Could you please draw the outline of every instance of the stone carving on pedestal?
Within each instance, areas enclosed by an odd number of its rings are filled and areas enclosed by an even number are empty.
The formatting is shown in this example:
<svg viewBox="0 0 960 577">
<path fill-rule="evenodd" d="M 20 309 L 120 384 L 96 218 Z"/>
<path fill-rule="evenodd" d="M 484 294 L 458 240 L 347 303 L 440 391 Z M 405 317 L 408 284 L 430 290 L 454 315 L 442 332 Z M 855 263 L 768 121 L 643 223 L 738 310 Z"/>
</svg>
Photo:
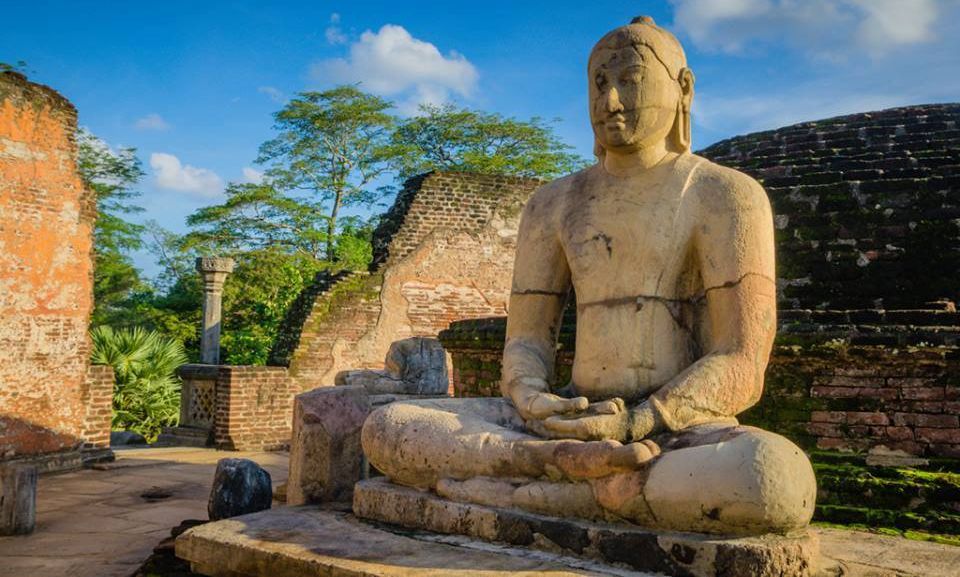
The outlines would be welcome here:
<svg viewBox="0 0 960 577">
<path fill-rule="evenodd" d="M 777 434 L 738 424 L 736 415 L 758 401 L 776 327 L 773 221 L 763 187 L 746 175 L 690 153 L 690 110 L 695 82 L 678 40 L 644 16 L 605 35 L 594 48 L 588 62 L 589 100 L 598 164 L 543 186 L 525 206 L 519 235 L 503 362 L 502 399 L 442 399 L 396 402 L 373 411 L 362 428 L 365 455 L 392 483 L 431 491 L 451 501 L 545 515 L 632 524 L 659 531 L 682 531 L 724 536 L 804 536 L 814 508 L 816 485 L 811 464 L 801 449 Z M 558 329 L 565 303 L 575 292 L 578 320 L 572 381 L 559 390 L 550 391 Z M 397 521 L 367 499 L 383 499 L 384 491 L 358 491 L 354 509 L 361 516 Z M 808 545 L 790 572 L 810 572 L 816 547 Z M 753 574 L 776 574 L 777 569 L 766 567 Z"/>
</svg>

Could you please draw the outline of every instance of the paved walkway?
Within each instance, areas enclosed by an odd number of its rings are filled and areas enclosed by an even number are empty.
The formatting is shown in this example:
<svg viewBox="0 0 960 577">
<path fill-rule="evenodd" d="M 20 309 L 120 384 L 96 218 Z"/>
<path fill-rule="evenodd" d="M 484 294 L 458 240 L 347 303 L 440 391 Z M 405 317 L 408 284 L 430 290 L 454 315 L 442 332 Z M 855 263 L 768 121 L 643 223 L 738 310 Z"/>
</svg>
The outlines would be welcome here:
<svg viewBox="0 0 960 577">
<path fill-rule="evenodd" d="M 38 489 L 38 517 L 36 531 L 27 537 L 0 537 L 0 577 L 128 577 L 136 570 L 171 529 L 185 519 L 207 519 L 206 505 L 216 463 L 222 457 L 240 457 L 252 459 L 270 471 L 275 486 L 287 478 L 288 457 L 286 453 L 220 452 L 208 449 L 184 448 L 117 450 L 117 461 L 98 469 L 41 477 Z M 888 576 L 948 577 L 957 575 L 960 564 L 960 548 L 859 532 L 818 528 L 823 554 L 846 562 L 852 575 L 873 577 Z M 149 499 L 142 494 L 170 493 L 169 498 Z"/>
<path fill-rule="evenodd" d="M 221 452 L 207 449 L 185 448 L 154 448 L 116 451 L 117 461 L 102 468 L 41 477 L 38 484 L 37 525 L 34 534 L 17 537 L 0 537 L 0 577 L 128 577 L 136 570 L 171 529 L 185 519 L 207 519 L 207 500 L 217 460 L 227 457 L 243 457 L 256 461 L 270 472 L 275 485 L 286 480 L 288 461 L 287 453 Z M 143 493 L 170 493 L 169 498 L 145 499 Z"/>
</svg>

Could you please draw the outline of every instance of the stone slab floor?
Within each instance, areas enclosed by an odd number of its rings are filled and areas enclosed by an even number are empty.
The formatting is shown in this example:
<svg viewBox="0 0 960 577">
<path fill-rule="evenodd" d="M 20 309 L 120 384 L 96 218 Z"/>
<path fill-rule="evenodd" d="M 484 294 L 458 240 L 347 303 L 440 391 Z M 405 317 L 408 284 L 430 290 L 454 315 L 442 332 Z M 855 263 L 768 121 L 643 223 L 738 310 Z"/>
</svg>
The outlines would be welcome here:
<svg viewBox="0 0 960 577">
<path fill-rule="evenodd" d="M 287 476 L 288 453 L 221 452 L 210 449 L 183 448 L 117 449 L 117 460 L 99 468 L 41 477 L 38 486 L 36 531 L 28 536 L 0 537 L 0 577 L 128 577 L 139 567 L 161 540 L 169 535 L 169 530 L 185 519 L 207 519 L 207 500 L 217 461 L 226 457 L 249 458 L 264 466 L 271 474 L 274 485 L 284 482 Z"/>
<path fill-rule="evenodd" d="M 287 478 L 288 453 L 226 452 L 192 448 L 118 449 L 117 461 L 95 469 L 41 477 L 39 482 L 37 529 L 31 536 L 0 537 L 0 577 L 127 577 L 133 573 L 171 529 L 185 519 L 205 519 L 207 499 L 217 460 L 227 457 L 251 458 L 269 470 L 275 486 Z M 851 575 L 875 577 L 902 576 L 945 577 L 958 575 L 960 564 L 960 547 L 913 541 L 861 532 L 818 528 L 823 554 L 845 562 Z M 170 494 L 164 498 L 144 498 L 144 495 Z"/>
</svg>

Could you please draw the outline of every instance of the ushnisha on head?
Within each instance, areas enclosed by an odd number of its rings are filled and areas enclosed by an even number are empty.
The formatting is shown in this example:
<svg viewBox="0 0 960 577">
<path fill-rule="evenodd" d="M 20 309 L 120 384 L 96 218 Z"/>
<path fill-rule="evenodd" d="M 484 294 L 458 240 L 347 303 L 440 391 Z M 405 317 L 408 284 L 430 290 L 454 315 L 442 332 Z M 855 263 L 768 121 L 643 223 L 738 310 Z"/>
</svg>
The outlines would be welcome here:
<svg viewBox="0 0 960 577">
<path fill-rule="evenodd" d="M 680 153 L 690 151 L 690 109 L 694 91 L 694 76 L 686 66 L 685 54 L 678 40 L 669 32 L 657 26 L 649 16 L 636 17 L 629 25 L 617 28 L 606 34 L 593 48 L 588 63 L 588 72 L 591 120 L 595 136 L 595 152 L 601 159 L 606 152 L 629 154 L 645 148 L 665 146 L 666 151 Z"/>
</svg>

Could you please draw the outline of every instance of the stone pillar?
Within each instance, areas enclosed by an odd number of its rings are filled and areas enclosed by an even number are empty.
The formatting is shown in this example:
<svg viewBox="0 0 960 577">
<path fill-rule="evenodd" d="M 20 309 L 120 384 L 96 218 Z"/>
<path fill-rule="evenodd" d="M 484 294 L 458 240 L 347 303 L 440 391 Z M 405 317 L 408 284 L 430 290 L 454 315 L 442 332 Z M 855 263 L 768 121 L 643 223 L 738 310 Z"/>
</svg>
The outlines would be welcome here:
<svg viewBox="0 0 960 577">
<path fill-rule="evenodd" d="M 29 534 L 34 530 L 36 513 L 36 494 L 38 474 L 36 467 L 25 465 L 0 465 L 0 536 Z"/>
<path fill-rule="evenodd" d="M 201 343 L 201 364 L 218 365 L 220 360 L 220 339 L 222 292 L 223 284 L 228 274 L 234 270 L 234 262 L 232 258 L 201 257 L 196 260 L 196 269 L 201 273 L 203 280 L 204 299 L 203 304 L 203 319 Z"/>
</svg>

